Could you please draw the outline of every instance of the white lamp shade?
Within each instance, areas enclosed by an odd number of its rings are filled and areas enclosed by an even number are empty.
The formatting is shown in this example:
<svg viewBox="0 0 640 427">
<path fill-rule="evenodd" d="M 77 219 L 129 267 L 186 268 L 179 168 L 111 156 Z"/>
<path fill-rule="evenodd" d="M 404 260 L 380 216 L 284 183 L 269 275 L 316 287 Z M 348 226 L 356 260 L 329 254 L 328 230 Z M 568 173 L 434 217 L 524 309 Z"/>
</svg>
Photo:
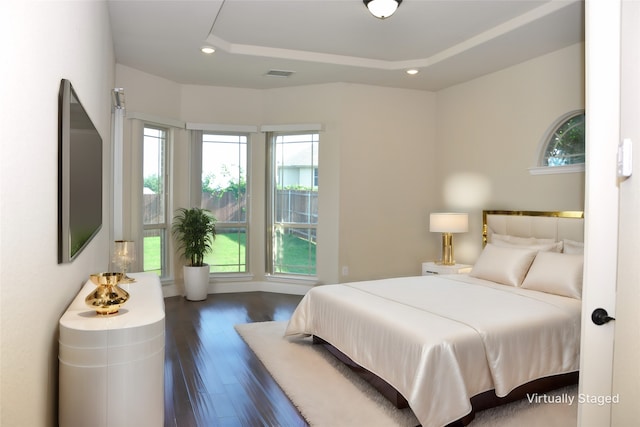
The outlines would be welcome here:
<svg viewBox="0 0 640 427">
<path fill-rule="evenodd" d="M 462 233 L 468 231 L 468 213 L 430 213 L 430 232 L 455 233 Z"/>
<path fill-rule="evenodd" d="M 399 3 L 397 0 L 372 0 L 365 4 L 369 10 L 371 14 L 380 19 L 384 19 L 390 16 L 395 12 L 398 7 Z"/>
</svg>

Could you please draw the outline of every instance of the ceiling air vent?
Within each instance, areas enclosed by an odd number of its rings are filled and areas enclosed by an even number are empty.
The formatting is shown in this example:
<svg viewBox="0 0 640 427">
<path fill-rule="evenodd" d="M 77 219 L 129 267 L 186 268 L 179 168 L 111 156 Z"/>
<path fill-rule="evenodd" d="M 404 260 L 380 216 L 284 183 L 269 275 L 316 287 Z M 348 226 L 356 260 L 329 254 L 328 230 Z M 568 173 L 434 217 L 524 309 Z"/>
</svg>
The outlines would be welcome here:
<svg viewBox="0 0 640 427">
<path fill-rule="evenodd" d="M 281 70 L 271 70 L 266 73 L 266 76 L 277 77 L 290 77 L 294 72 L 295 71 Z"/>
</svg>

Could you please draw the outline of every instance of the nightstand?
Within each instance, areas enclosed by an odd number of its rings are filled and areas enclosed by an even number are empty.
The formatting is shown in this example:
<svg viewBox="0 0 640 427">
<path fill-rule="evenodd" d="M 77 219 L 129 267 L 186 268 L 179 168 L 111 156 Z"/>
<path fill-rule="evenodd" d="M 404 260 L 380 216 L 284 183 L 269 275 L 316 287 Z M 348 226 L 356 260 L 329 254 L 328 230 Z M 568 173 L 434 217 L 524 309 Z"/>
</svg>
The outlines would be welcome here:
<svg viewBox="0 0 640 427">
<path fill-rule="evenodd" d="M 461 274 L 470 272 L 473 266 L 465 264 L 445 265 L 434 262 L 423 262 L 422 265 L 422 275 L 443 274 Z"/>
</svg>

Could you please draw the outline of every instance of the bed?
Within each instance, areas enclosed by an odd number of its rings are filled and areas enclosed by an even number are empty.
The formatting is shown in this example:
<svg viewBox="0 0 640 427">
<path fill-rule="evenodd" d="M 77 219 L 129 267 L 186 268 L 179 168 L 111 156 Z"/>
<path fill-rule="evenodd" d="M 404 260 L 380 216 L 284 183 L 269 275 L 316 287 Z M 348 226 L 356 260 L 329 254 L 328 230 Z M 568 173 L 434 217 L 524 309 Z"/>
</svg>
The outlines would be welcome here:
<svg viewBox="0 0 640 427">
<path fill-rule="evenodd" d="M 395 404 L 408 404 L 423 427 L 469 424 L 475 411 L 523 397 L 525 392 L 541 392 L 576 381 L 579 364 L 582 270 L 583 214 L 578 212 L 483 211 L 483 249 L 471 272 L 463 275 L 438 275 L 394 278 L 315 287 L 307 293 L 294 312 L 285 332 L 287 336 L 311 336 L 331 347 L 336 355 L 369 375 L 388 398 L 396 392 Z"/>
</svg>

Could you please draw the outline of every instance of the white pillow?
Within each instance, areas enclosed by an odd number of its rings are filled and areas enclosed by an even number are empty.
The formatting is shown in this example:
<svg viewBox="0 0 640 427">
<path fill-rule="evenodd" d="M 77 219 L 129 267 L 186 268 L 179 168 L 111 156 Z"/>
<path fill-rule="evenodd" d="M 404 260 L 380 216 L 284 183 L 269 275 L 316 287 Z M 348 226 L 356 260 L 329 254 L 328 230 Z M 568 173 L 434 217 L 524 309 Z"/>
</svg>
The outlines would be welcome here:
<svg viewBox="0 0 640 427">
<path fill-rule="evenodd" d="M 511 286 L 520 286 L 533 260 L 536 255 L 537 251 L 520 247 L 509 248 L 488 243 L 483 250 L 469 274 L 471 276 Z"/>
<path fill-rule="evenodd" d="M 554 242 L 552 239 L 550 243 L 538 242 L 534 242 L 526 244 L 524 243 L 516 243 L 505 241 L 500 240 L 496 240 L 493 244 L 497 246 L 512 248 L 520 248 L 529 249 L 533 250 L 538 251 L 562 252 L 563 246 L 563 242 Z"/>
<path fill-rule="evenodd" d="M 575 240 L 564 239 L 563 241 L 564 247 L 563 252 L 569 254 L 583 254 L 584 252 L 584 244 L 583 242 L 573 241 Z"/>
<path fill-rule="evenodd" d="M 548 252 L 539 252 L 531 266 L 522 284 L 522 288 L 530 289 L 577 299 L 581 299 L 583 276 L 583 255 L 579 254 L 572 254 Z"/>
<path fill-rule="evenodd" d="M 543 244 L 556 243 L 555 239 L 551 238 L 521 237 L 517 236 L 494 233 L 491 236 L 491 242 L 496 243 L 497 241 L 501 241 L 520 245 Z"/>
</svg>

